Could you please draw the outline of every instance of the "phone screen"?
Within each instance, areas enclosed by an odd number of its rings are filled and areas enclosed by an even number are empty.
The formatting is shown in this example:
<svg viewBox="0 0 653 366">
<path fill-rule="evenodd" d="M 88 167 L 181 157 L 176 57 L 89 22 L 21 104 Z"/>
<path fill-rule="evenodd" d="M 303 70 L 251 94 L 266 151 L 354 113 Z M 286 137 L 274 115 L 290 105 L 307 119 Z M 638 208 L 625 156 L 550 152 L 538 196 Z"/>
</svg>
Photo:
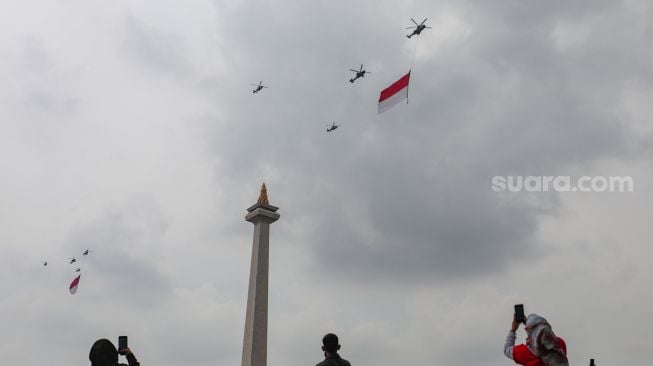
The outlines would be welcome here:
<svg viewBox="0 0 653 366">
<path fill-rule="evenodd" d="M 515 311 L 514 316 L 515 321 L 521 322 L 525 322 L 526 320 L 526 318 L 524 312 L 524 308 L 523 304 L 518 304 L 514 306 Z"/>
<path fill-rule="evenodd" d="M 119 336 L 118 341 L 118 349 L 119 351 L 128 347 L 128 340 L 127 336 Z"/>
</svg>

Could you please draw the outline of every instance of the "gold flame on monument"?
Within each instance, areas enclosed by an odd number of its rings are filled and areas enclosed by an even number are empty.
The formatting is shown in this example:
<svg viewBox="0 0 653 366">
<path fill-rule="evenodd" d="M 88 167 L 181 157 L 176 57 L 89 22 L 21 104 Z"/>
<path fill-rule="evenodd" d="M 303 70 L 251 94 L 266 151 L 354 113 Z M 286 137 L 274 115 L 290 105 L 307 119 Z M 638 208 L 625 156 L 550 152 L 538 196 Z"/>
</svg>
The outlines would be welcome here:
<svg viewBox="0 0 653 366">
<path fill-rule="evenodd" d="M 265 205 L 269 205 L 268 197 L 267 195 L 267 191 L 265 183 L 263 183 L 261 189 L 259 197 L 257 203 L 260 204 Z"/>
</svg>

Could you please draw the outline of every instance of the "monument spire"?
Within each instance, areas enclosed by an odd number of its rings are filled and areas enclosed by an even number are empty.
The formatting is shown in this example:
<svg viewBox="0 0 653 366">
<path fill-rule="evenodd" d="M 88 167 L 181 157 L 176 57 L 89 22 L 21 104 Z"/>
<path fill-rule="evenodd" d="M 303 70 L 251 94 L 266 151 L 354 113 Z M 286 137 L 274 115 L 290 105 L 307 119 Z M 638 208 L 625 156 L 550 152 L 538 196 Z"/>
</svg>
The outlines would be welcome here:
<svg viewBox="0 0 653 366">
<path fill-rule="evenodd" d="M 263 183 L 257 203 L 247 209 L 248 213 L 244 219 L 254 224 L 254 229 L 246 314 L 242 360 L 241 366 L 266 366 L 267 359 L 268 287 L 269 259 L 269 225 L 278 220 L 280 216 L 277 212 L 278 208 L 269 204 L 265 183 Z"/>
</svg>

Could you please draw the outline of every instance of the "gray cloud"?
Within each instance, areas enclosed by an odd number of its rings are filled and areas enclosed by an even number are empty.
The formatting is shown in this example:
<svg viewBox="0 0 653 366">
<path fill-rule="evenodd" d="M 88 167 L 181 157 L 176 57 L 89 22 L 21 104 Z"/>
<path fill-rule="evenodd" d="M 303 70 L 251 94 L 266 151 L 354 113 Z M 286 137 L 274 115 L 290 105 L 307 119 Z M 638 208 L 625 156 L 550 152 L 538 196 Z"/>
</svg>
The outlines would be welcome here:
<svg viewBox="0 0 653 366">
<path fill-rule="evenodd" d="M 154 306 L 170 295 L 171 287 L 168 279 L 157 269 L 156 262 L 157 255 L 155 248 L 159 247 L 168 225 L 166 218 L 150 197 L 143 197 L 134 200 L 124 208 L 111 209 L 99 218 L 75 230 L 65 247 L 71 253 L 75 253 L 83 272 L 84 282 L 88 282 L 89 290 L 97 301 L 116 302 L 122 298 L 127 299 L 134 305 L 138 304 L 145 309 Z M 87 256 L 82 256 L 82 252 L 87 249 L 94 251 Z"/>
<path fill-rule="evenodd" d="M 576 76 L 593 59 L 588 55 L 572 57 L 556 49 L 553 40 L 556 23 L 588 16 L 577 5 L 558 4 L 531 10 L 519 4 L 487 9 L 467 7 L 464 11 L 472 20 L 472 33 L 460 44 L 449 44 L 440 52 L 416 60 L 411 85 L 411 104 L 377 118 L 371 114 L 375 96 L 369 84 L 380 86 L 393 80 L 402 67 L 375 73 L 364 84 L 355 86 L 370 93 L 359 93 L 346 83 L 333 83 L 333 77 L 353 63 L 345 56 L 357 54 L 357 37 L 370 37 L 364 47 L 377 50 L 388 48 L 388 42 L 401 51 L 405 40 L 374 35 L 374 29 L 361 29 L 355 35 L 341 31 L 338 23 L 329 27 L 337 37 L 311 43 L 306 39 L 322 39 L 322 19 L 334 18 L 338 8 L 321 9 L 327 13 L 305 28 L 301 22 L 314 17 L 298 8 L 290 10 L 301 32 L 290 31 L 284 19 L 288 14 L 244 5 L 225 18 L 224 28 L 230 28 L 229 19 L 240 19 L 245 14 L 260 27 L 244 30 L 227 41 L 242 53 L 249 47 L 253 58 L 237 61 L 253 68 L 272 65 L 272 75 L 285 81 L 252 103 L 243 97 L 225 96 L 235 101 L 220 110 L 226 120 L 239 120 L 237 130 L 209 127 L 209 144 L 220 149 L 215 152 L 230 162 L 222 167 L 224 174 L 247 182 L 265 173 L 268 165 L 282 173 L 284 178 L 274 189 L 280 189 L 281 202 L 291 200 L 292 192 L 309 190 L 323 198 L 307 197 L 302 211 L 312 212 L 319 207 L 317 222 L 327 223 L 306 236 L 321 269 L 356 278 L 394 277 L 407 280 L 477 276 L 504 269 L 511 261 L 538 257 L 537 222 L 541 215 L 554 215 L 561 201 L 553 194 L 535 198 L 525 195 L 509 200 L 489 192 L 489 179 L 495 175 L 563 174 L 574 166 L 587 165 L 608 157 L 629 156 L 640 139 L 620 123 L 618 113 L 610 103 L 596 105 L 603 98 L 615 99 L 619 93 L 610 77 L 599 83 Z M 343 136 L 320 134 L 323 124 L 333 119 L 343 121 Z M 625 66 L 617 63 L 606 67 L 622 79 Z M 387 59 L 401 66 L 402 51 Z M 306 65 L 317 65 L 317 59 L 325 60 L 309 74 Z M 287 36 L 258 30 L 273 29 Z M 290 40 L 295 46 L 281 44 Z"/>
<path fill-rule="evenodd" d="M 500 350 L 513 303 L 524 302 L 530 311 L 543 313 L 570 343 L 570 360 L 581 365 L 593 354 L 604 364 L 636 364 L 645 358 L 645 318 L 650 304 L 646 210 L 651 199 L 650 129 L 652 9 L 648 1 L 598 1 L 371 2 L 281 3 L 229 1 L 42 5 L 38 10 L 20 4 L 0 13 L 0 75 L 6 83 L 0 94 L 0 281 L 4 296 L 0 298 L 0 350 L 8 363 L 38 363 L 83 364 L 94 339 L 126 334 L 144 364 L 236 364 L 240 359 L 252 226 L 242 219 L 264 179 L 282 217 L 272 228 L 269 364 L 306 364 L 320 360 L 319 338 L 330 330 L 342 335 L 344 355 L 356 364 L 436 363 L 457 365 L 506 364 Z M 613 173 L 636 176 L 635 194 L 497 194 L 490 189 L 493 175 L 580 175 Z M 376 116 L 378 92 L 408 70 L 415 51 L 409 103 Z M 82 280 L 78 294 L 69 295 L 66 288 L 74 273 L 65 258 L 89 248 L 97 251 L 81 259 Z M 405 36 L 410 17 L 429 18 L 430 30 L 409 41 Z M 351 85 L 349 70 L 363 63 L 371 74 Z M 249 84 L 261 80 L 270 88 L 253 96 Z M 332 134 L 324 131 L 332 120 L 343 126 Z M 615 334 L 621 342 L 595 337 L 590 334 Z M 50 259 L 52 266 L 40 267 L 41 259 Z"/>
<path fill-rule="evenodd" d="M 187 77 L 191 75 L 192 66 L 185 55 L 187 55 L 185 41 L 181 36 L 160 30 L 147 24 L 146 20 L 138 19 L 133 15 L 128 13 L 125 17 L 125 37 L 123 42 L 125 51 L 135 60 L 143 65 L 145 70 L 152 70 L 182 77 Z"/>
</svg>

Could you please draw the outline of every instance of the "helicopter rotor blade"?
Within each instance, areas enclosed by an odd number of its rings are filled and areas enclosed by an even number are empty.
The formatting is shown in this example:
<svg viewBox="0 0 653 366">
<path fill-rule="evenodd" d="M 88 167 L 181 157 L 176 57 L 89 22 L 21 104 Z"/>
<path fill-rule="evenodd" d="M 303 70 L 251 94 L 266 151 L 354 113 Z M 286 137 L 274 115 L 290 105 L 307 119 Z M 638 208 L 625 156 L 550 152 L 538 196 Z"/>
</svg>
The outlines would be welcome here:
<svg viewBox="0 0 653 366">
<path fill-rule="evenodd" d="M 432 27 L 426 26 L 424 27 L 427 29 L 432 29 Z"/>
<path fill-rule="evenodd" d="M 419 25 L 413 18 L 409 18 L 411 19 L 412 22 L 413 20 L 413 23 L 416 23 L 414 24 Z"/>
<path fill-rule="evenodd" d="M 423 19 L 425 20 L 419 25 L 422 25 L 426 22 L 428 18 Z"/>
<path fill-rule="evenodd" d="M 349 70 L 353 72 L 358 72 L 358 70 L 350 69 Z"/>
<path fill-rule="evenodd" d="M 405 28 L 407 29 L 412 29 L 417 27 L 414 26 L 410 26 L 410 27 Z"/>
</svg>

